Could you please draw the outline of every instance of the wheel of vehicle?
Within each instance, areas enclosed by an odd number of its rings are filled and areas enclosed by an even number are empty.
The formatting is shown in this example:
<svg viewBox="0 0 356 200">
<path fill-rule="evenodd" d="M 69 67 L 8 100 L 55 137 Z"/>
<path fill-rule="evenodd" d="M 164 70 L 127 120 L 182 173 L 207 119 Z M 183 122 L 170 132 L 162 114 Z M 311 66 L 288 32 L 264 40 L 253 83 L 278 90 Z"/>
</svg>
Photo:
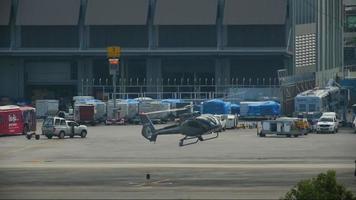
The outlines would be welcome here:
<svg viewBox="0 0 356 200">
<path fill-rule="evenodd" d="M 74 138 L 74 134 L 72 134 L 71 133 L 70 138 Z"/>
<path fill-rule="evenodd" d="M 179 145 L 180 147 L 183 146 L 183 140 L 180 140 Z"/>
<path fill-rule="evenodd" d="M 40 135 L 35 135 L 35 139 L 38 140 L 40 139 Z"/>
<path fill-rule="evenodd" d="M 26 137 L 29 141 L 32 137 L 32 135 L 31 134 L 27 134 Z"/>
<path fill-rule="evenodd" d="M 45 136 L 49 139 L 52 139 L 52 135 L 47 135 Z"/>
<path fill-rule="evenodd" d="M 289 134 L 285 135 L 289 138 L 292 136 Z"/>
<path fill-rule="evenodd" d="M 299 135 L 294 135 L 294 137 L 299 137 Z"/>
<path fill-rule="evenodd" d="M 336 133 L 338 133 L 338 129 L 336 129 Z"/>
<path fill-rule="evenodd" d="M 24 126 L 23 130 L 22 135 L 26 135 L 29 131 L 29 129 L 28 125 L 24 125 Z"/>
<path fill-rule="evenodd" d="M 265 137 L 266 135 L 262 133 L 260 133 L 259 136 L 261 137 Z"/>
<path fill-rule="evenodd" d="M 81 133 L 81 138 L 85 138 L 87 134 L 87 133 L 84 129 Z"/>
<path fill-rule="evenodd" d="M 60 132 L 58 137 L 60 138 L 58 139 L 64 139 L 65 135 L 65 133 L 66 132 L 62 131 Z"/>
<path fill-rule="evenodd" d="M 319 134 L 319 131 L 316 131 L 317 134 Z"/>
</svg>

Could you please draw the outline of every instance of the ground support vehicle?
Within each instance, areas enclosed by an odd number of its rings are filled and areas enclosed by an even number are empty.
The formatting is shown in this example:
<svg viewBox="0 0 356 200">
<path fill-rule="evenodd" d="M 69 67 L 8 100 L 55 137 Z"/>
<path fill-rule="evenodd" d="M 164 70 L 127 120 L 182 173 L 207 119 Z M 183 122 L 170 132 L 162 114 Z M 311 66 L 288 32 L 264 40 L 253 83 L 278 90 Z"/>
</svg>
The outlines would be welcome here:
<svg viewBox="0 0 356 200">
<path fill-rule="evenodd" d="M 106 120 L 105 124 L 108 125 L 114 124 L 119 125 L 123 125 L 127 123 L 125 122 L 130 122 L 136 116 L 138 116 L 138 107 L 139 102 L 134 100 L 128 100 L 130 99 L 124 100 L 118 100 L 117 98 L 115 106 L 113 101 L 109 100 L 107 103 L 107 113 Z M 138 117 L 136 118 L 139 119 Z"/>
<path fill-rule="evenodd" d="M 87 131 L 87 126 L 83 125 L 79 125 L 79 124 L 73 121 L 68 121 L 63 118 L 57 117 L 48 117 L 44 122 L 42 128 L 42 134 L 46 136 L 48 139 L 52 139 L 53 135 L 63 140 L 65 136 L 69 136 L 72 138 L 77 135 L 83 137 L 81 138 L 85 138 L 87 135 L 88 129 Z"/>
<path fill-rule="evenodd" d="M 232 129 L 236 128 L 237 124 L 237 117 L 234 115 L 213 115 L 216 117 L 220 120 L 223 130 L 228 129 Z"/>
<path fill-rule="evenodd" d="M 267 135 L 283 135 L 287 137 L 291 137 L 292 136 L 297 137 L 305 135 L 309 134 L 308 133 L 308 129 L 304 128 L 298 127 L 297 123 L 297 120 L 292 118 L 283 118 L 285 119 L 267 120 L 261 122 L 261 126 L 258 127 L 258 136 L 263 137 Z"/>
<path fill-rule="evenodd" d="M 238 123 L 237 116 L 235 115 L 227 115 L 226 120 L 226 129 L 235 129 Z"/>
<path fill-rule="evenodd" d="M 37 133 L 36 132 L 37 119 L 36 118 L 36 109 L 32 107 L 23 106 L 25 107 L 20 107 L 21 112 L 22 110 L 23 124 L 23 134 L 25 134 L 27 139 L 31 139 L 33 135 L 34 137 L 35 135 L 35 139 L 38 140 L 40 139 L 40 135 Z"/>
<path fill-rule="evenodd" d="M 227 130 L 226 129 L 226 120 L 227 116 L 225 115 L 214 115 L 214 117 L 216 117 L 219 121 L 219 122 L 221 125 L 223 131 Z"/>
</svg>

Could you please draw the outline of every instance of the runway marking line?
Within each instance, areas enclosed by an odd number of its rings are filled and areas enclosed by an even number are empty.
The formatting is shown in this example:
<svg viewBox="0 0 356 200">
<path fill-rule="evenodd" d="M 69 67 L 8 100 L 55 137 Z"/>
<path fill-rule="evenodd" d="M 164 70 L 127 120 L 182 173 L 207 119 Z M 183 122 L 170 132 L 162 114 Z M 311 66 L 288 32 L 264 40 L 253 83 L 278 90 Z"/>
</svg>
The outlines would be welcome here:
<svg viewBox="0 0 356 200">
<path fill-rule="evenodd" d="M 149 182 L 144 182 L 144 183 L 136 185 L 137 187 L 150 186 L 155 185 L 160 183 L 169 181 L 171 179 L 162 179 L 164 180 L 160 180 L 151 182 L 147 181 Z"/>
<path fill-rule="evenodd" d="M 5 164 L 0 165 L 0 168 L 35 168 L 58 169 L 122 169 L 136 169 L 159 168 L 167 168 L 176 169 L 180 168 L 201 169 L 262 169 L 324 169 L 354 169 L 355 167 L 354 163 L 347 163 L 337 164 L 333 163 L 329 164 L 326 163 L 322 164 L 265 164 L 261 163 L 251 164 L 200 164 L 184 163 L 186 164 L 178 163 L 118 163 L 69 163 L 43 162 L 37 163 L 27 163 Z"/>
</svg>

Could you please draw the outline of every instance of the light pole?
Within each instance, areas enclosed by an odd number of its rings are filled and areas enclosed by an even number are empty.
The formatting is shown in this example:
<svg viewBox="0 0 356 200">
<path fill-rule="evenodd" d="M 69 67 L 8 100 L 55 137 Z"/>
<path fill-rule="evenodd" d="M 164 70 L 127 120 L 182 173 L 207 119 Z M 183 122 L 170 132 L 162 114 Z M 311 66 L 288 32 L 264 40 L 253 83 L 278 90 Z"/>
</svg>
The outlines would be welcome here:
<svg viewBox="0 0 356 200">
<path fill-rule="evenodd" d="M 117 111 L 116 106 L 117 108 L 116 101 L 116 90 L 117 74 L 120 60 L 119 60 L 121 53 L 121 48 L 116 46 L 112 46 L 107 48 L 107 55 L 109 62 L 109 71 L 112 76 L 113 74 L 113 113 L 113 117 L 115 121 L 118 120 Z"/>
</svg>

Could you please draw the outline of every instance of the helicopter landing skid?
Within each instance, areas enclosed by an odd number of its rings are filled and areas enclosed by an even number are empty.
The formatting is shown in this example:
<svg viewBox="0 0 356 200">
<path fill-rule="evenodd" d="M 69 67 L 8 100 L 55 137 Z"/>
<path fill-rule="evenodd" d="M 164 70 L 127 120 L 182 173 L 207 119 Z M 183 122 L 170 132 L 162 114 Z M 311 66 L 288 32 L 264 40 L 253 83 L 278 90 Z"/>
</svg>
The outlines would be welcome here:
<svg viewBox="0 0 356 200">
<path fill-rule="evenodd" d="M 180 148 L 181 146 L 185 146 L 195 144 L 199 142 L 200 141 L 205 141 L 214 139 L 218 137 L 219 135 L 219 133 L 215 133 L 216 135 L 210 137 L 204 138 L 202 137 L 204 136 L 186 136 L 180 140 L 179 144 Z M 183 143 L 186 141 L 190 141 L 191 142 Z"/>
<path fill-rule="evenodd" d="M 219 133 L 217 132 L 215 132 L 215 135 L 205 138 L 203 138 L 203 141 L 211 140 L 219 137 Z M 214 134 L 213 132 L 212 134 Z"/>
<path fill-rule="evenodd" d="M 179 144 L 180 148 L 181 146 L 185 146 L 194 144 L 198 143 L 199 140 L 198 137 L 194 136 L 195 137 L 188 136 L 186 136 L 180 140 Z M 191 142 L 184 143 L 184 141 L 189 141 Z M 193 140 L 195 141 L 192 141 Z"/>
</svg>

